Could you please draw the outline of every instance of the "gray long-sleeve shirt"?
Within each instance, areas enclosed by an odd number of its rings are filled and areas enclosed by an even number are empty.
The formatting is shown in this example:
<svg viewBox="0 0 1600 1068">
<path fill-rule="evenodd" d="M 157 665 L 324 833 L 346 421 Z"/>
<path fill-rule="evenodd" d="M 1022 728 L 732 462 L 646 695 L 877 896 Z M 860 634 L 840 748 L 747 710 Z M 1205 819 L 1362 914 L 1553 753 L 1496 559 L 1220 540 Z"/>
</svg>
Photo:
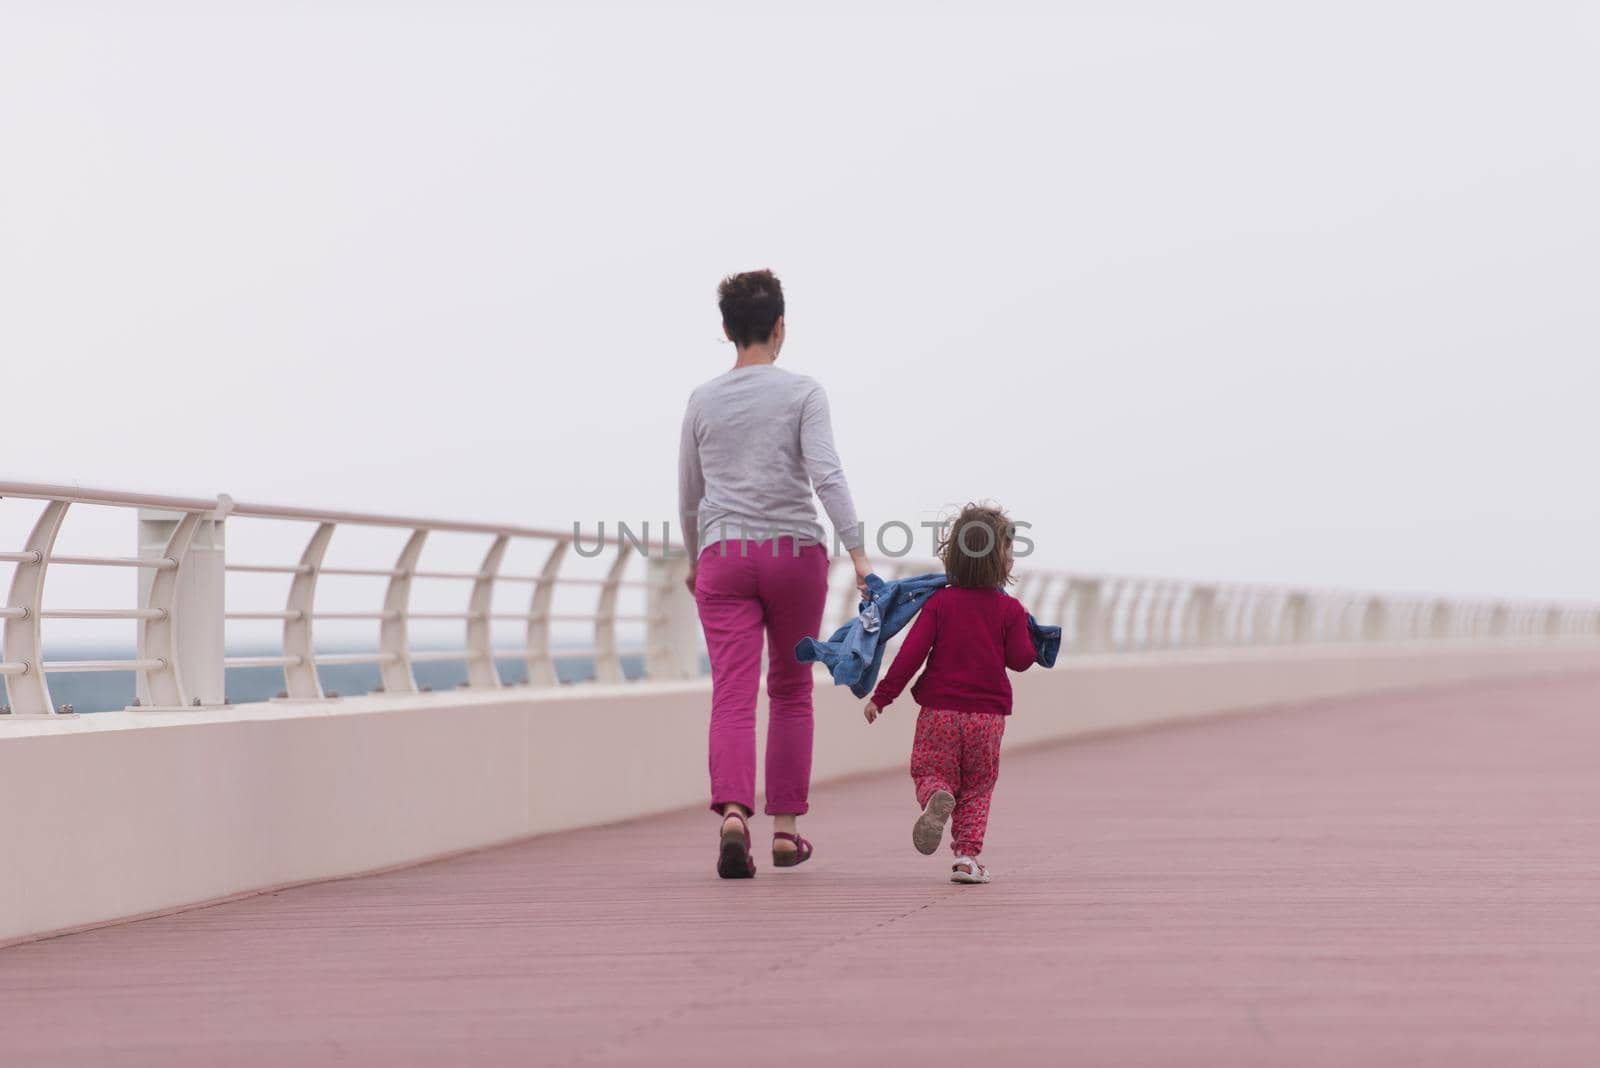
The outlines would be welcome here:
<svg viewBox="0 0 1600 1068">
<path fill-rule="evenodd" d="M 827 397 L 820 383 L 772 364 L 735 368 L 698 387 L 690 396 L 682 426 L 679 461 L 679 509 L 685 544 L 693 558 L 705 543 L 792 535 L 805 542 L 820 541 L 822 534 L 812 502 L 813 486 L 845 548 L 859 547 L 863 540 L 849 490 L 833 441 Z"/>
</svg>

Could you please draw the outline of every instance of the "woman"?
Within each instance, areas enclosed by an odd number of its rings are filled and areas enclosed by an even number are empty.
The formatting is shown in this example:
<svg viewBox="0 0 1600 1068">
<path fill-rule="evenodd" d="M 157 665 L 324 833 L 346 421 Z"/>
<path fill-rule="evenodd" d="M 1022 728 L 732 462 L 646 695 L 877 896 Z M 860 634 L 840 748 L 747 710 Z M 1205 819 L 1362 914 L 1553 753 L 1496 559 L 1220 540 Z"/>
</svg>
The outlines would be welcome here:
<svg viewBox="0 0 1600 1068">
<path fill-rule="evenodd" d="M 717 871 L 722 878 L 750 878 L 755 870 L 747 821 L 754 808 L 755 716 L 763 639 L 767 639 L 769 716 L 765 771 L 766 813 L 774 817 L 773 864 L 786 868 L 810 858 L 812 845 L 797 833 L 797 817 L 807 812 L 813 731 L 812 668 L 794 658 L 796 642 L 819 631 L 827 592 L 828 555 L 812 503 L 813 488 L 852 558 L 860 586 L 869 569 L 850 493 L 833 442 L 826 394 L 816 381 L 774 366 L 785 337 L 784 300 L 780 282 L 769 270 L 730 275 L 718 288 L 724 331 L 738 352 L 733 369 L 697 388 L 689 399 L 680 438 L 679 506 L 691 567 L 689 579 L 707 641 L 713 680 L 709 762 L 713 811 L 723 816 Z"/>
</svg>

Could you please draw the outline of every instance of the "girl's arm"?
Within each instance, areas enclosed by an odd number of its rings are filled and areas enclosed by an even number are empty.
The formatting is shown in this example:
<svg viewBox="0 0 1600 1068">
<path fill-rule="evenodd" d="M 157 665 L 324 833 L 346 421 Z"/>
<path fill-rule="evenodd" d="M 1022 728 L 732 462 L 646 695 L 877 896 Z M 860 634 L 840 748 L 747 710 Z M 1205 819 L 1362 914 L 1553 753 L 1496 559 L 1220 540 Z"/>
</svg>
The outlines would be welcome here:
<svg viewBox="0 0 1600 1068">
<path fill-rule="evenodd" d="M 871 705 L 879 709 L 887 707 L 903 690 L 912 677 L 923 665 L 932 647 L 937 627 L 937 595 L 925 603 L 898 651 L 892 664 L 875 689 L 870 700 Z"/>
<path fill-rule="evenodd" d="M 1013 601 L 1014 608 L 1005 633 L 1005 654 L 1007 667 L 1016 672 L 1024 671 L 1035 662 L 1036 652 L 1028 627 L 1026 610 L 1019 601 Z"/>
</svg>

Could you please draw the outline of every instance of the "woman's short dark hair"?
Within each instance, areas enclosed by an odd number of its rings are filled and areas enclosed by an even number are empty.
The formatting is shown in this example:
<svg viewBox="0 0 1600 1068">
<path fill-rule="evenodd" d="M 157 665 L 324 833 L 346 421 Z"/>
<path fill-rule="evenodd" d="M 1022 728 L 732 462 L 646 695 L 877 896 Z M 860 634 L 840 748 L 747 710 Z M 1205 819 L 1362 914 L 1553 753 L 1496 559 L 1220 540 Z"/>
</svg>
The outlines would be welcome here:
<svg viewBox="0 0 1600 1068">
<path fill-rule="evenodd" d="M 731 275 L 723 279 L 718 288 L 719 305 L 726 333 L 736 346 L 744 348 L 770 340 L 778 319 L 784 315 L 785 307 L 781 283 L 770 270 L 763 269 Z"/>
<path fill-rule="evenodd" d="M 968 503 L 946 528 L 938 552 L 944 565 L 948 582 L 954 587 L 987 589 L 1001 588 L 1011 581 L 1009 548 L 1013 542 L 1014 526 L 1000 507 Z"/>
</svg>

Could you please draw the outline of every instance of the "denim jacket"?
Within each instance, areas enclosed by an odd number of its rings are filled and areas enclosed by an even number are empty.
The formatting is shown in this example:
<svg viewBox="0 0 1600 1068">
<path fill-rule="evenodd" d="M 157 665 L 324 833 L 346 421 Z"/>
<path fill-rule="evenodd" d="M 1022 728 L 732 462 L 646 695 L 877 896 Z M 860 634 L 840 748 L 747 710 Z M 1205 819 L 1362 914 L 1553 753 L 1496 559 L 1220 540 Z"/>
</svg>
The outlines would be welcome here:
<svg viewBox="0 0 1600 1068">
<path fill-rule="evenodd" d="M 840 628 L 826 642 L 810 637 L 802 638 L 794 651 L 798 662 L 823 662 L 829 669 L 835 684 L 849 686 L 855 697 L 866 698 L 875 687 L 887 641 L 911 622 L 928 597 L 948 584 L 943 572 L 886 582 L 874 574 L 866 577 L 867 590 L 856 618 Z M 1046 668 L 1052 667 L 1059 651 L 1060 627 L 1039 625 L 1030 613 L 1027 621 L 1036 652 L 1035 662 Z"/>
</svg>

